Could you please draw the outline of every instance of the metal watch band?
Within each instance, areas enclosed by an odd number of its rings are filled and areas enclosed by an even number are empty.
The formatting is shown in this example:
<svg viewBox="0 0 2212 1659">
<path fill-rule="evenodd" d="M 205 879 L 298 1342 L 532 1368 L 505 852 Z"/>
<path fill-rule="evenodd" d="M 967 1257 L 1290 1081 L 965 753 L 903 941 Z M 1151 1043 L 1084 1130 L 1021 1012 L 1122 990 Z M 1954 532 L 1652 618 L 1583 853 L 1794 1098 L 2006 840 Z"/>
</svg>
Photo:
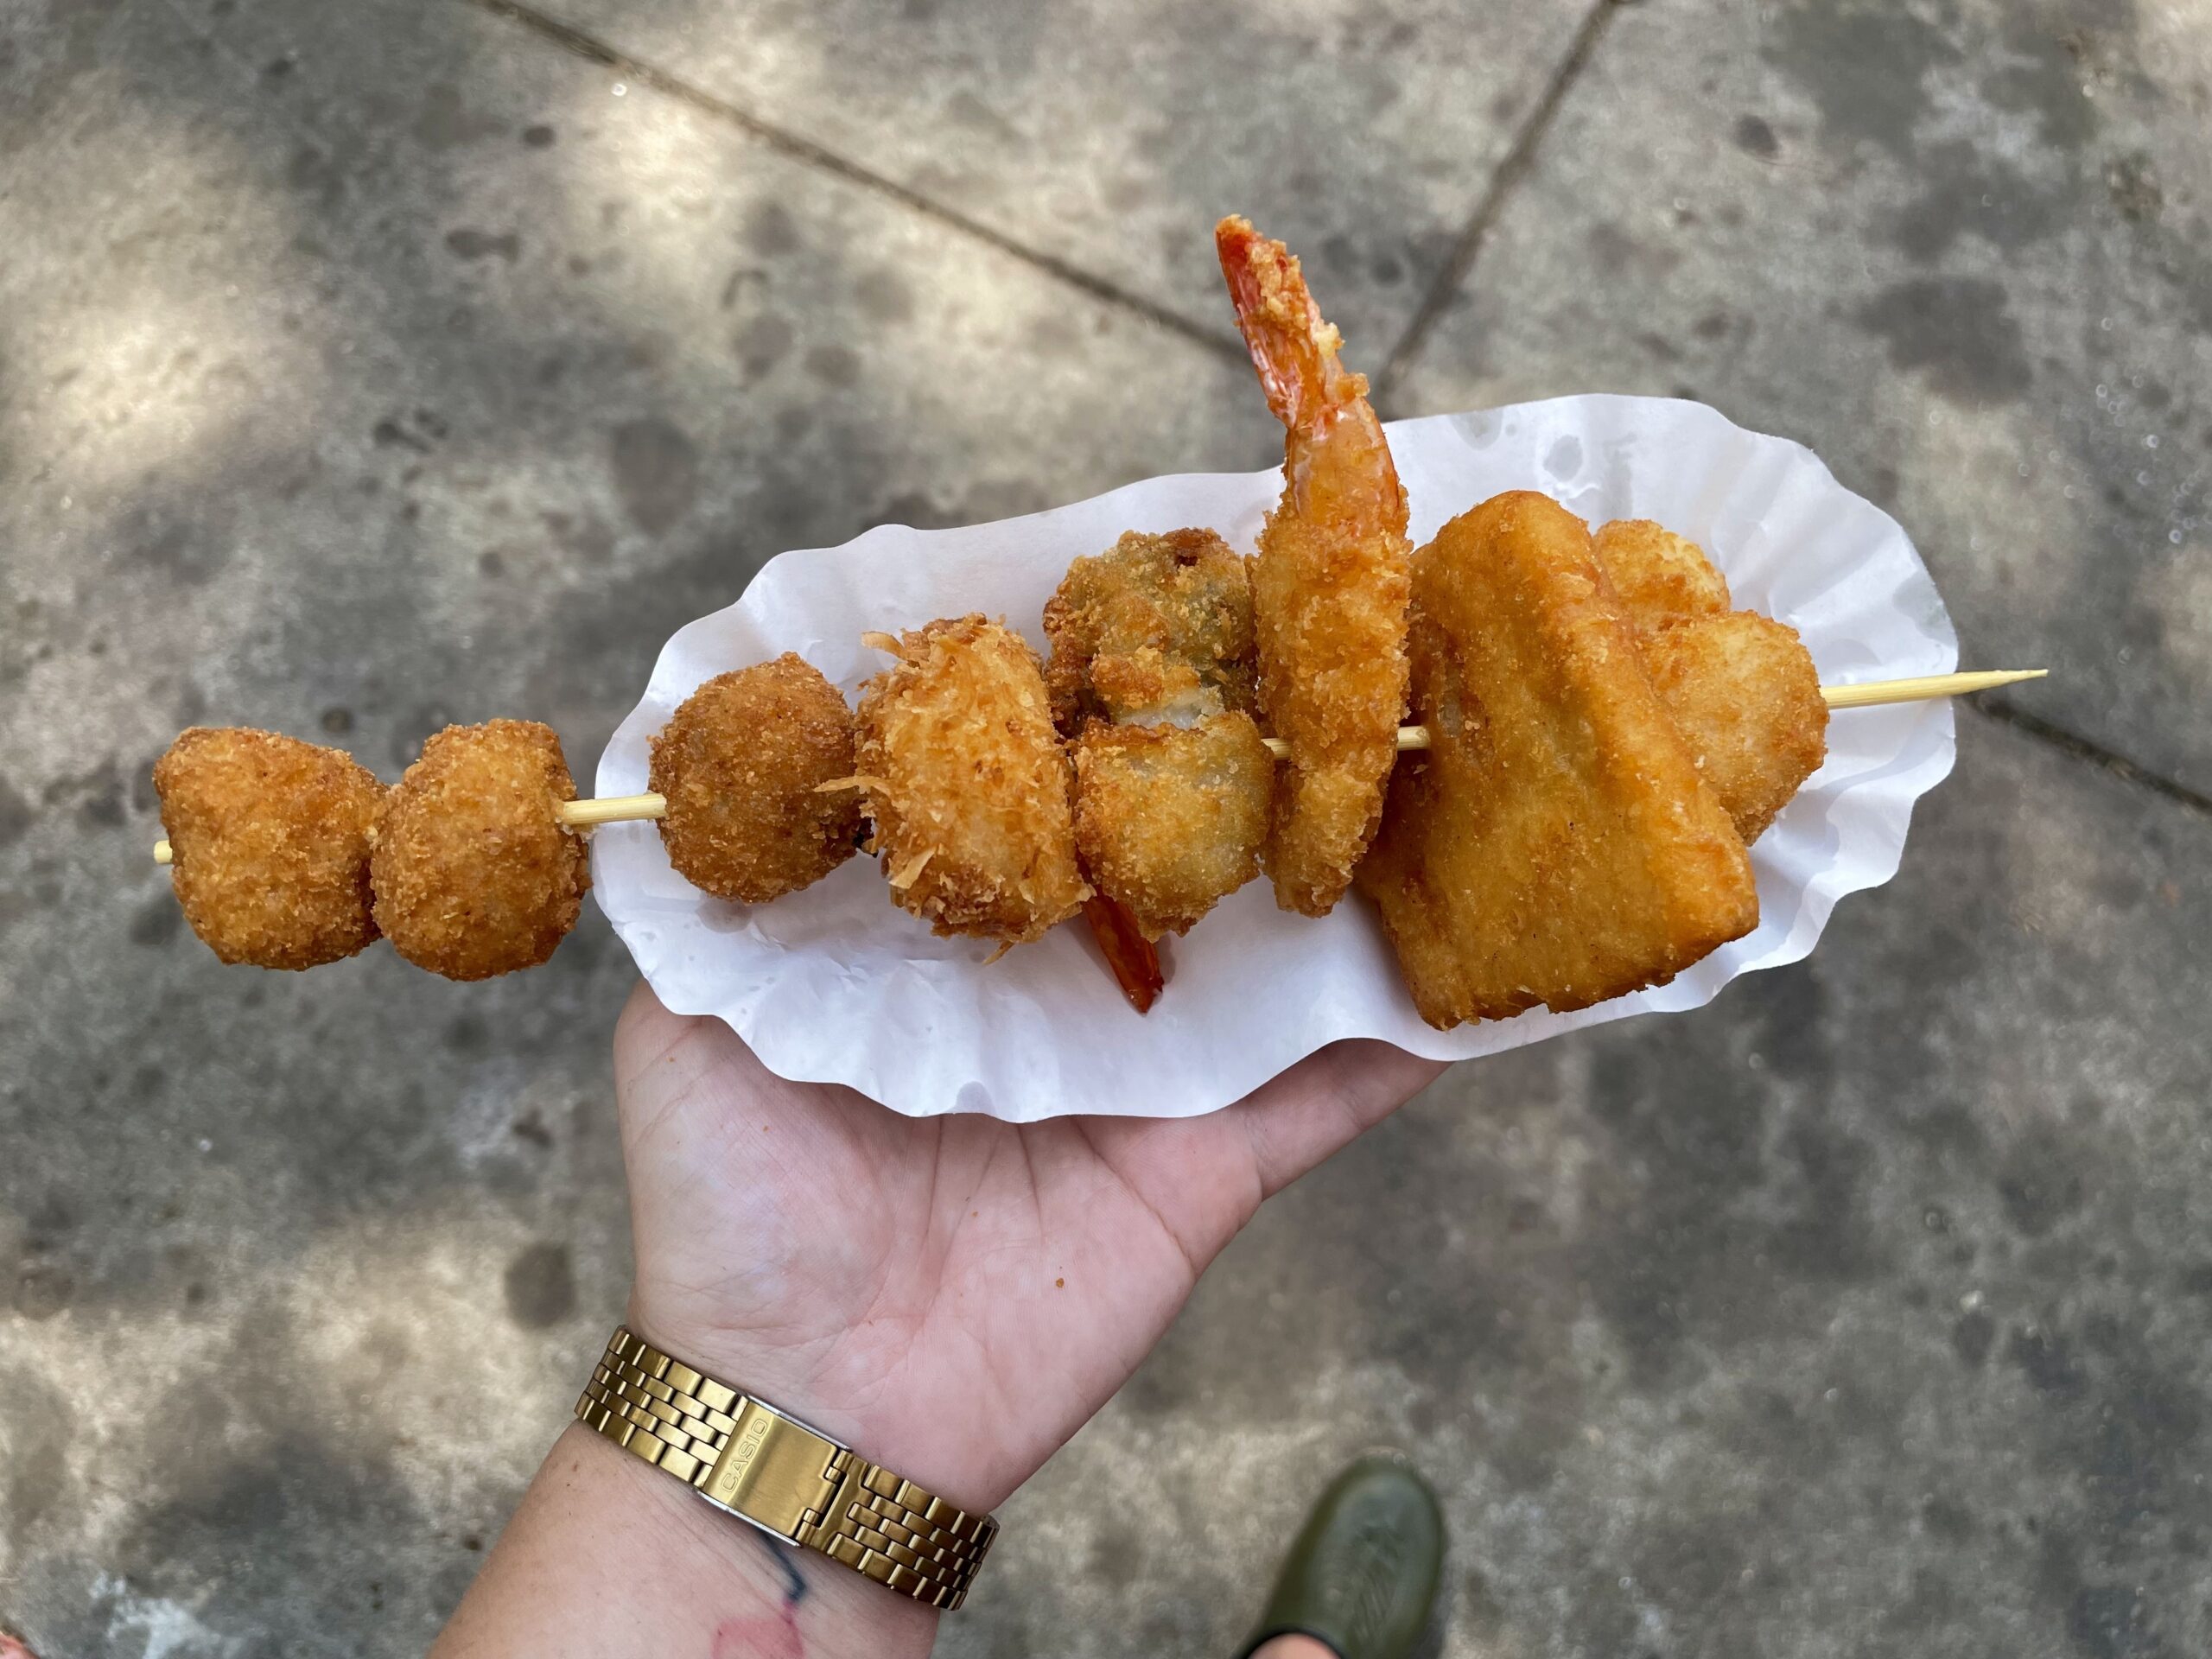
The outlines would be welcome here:
<svg viewBox="0 0 2212 1659">
<path fill-rule="evenodd" d="M 618 1326 L 575 1408 L 577 1419 L 647 1462 L 695 1487 L 709 1502 L 790 1543 L 817 1551 L 898 1592 L 949 1611 L 960 1606 L 998 1529 L 993 1517 L 970 1516 L 777 1409 L 702 1374 Z"/>
</svg>

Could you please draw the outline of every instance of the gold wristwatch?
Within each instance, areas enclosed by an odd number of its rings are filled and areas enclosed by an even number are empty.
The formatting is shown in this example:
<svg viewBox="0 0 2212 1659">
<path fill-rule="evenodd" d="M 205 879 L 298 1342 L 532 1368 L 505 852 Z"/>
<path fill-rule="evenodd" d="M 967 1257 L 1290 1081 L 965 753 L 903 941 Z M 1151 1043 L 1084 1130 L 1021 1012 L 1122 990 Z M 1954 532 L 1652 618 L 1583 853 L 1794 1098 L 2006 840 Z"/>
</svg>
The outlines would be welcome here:
<svg viewBox="0 0 2212 1659">
<path fill-rule="evenodd" d="M 919 1601 L 949 1611 L 960 1606 L 998 1529 L 994 1518 L 969 1515 L 776 1408 L 698 1372 L 618 1326 L 575 1408 L 579 1421 L 694 1488 L 712 1504 L 789 1543 L 817 1551 Z"/>
</svg>

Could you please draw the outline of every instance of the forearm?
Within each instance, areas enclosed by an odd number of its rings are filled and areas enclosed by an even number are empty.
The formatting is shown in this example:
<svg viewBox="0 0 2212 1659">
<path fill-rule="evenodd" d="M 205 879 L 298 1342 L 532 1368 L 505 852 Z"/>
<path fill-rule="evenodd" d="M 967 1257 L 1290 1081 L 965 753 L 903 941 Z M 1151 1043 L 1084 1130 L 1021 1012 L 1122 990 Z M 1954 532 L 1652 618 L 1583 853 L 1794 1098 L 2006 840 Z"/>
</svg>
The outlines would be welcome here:
<svg viewBox="0 0 2212 1659">
<path fill-rule="evenodd" d="M 685 1659 L 839 1659 L 842 1656 L 926 1656 L 933 1642 L 938 1614 L 826 1559 L 783 1544 L 710 1506 L 684 1485 L 577 1424 L 560 1437 L 436 1647 L 432 1659 L 612 1659 L 635 1654 Z"/>
</svg>

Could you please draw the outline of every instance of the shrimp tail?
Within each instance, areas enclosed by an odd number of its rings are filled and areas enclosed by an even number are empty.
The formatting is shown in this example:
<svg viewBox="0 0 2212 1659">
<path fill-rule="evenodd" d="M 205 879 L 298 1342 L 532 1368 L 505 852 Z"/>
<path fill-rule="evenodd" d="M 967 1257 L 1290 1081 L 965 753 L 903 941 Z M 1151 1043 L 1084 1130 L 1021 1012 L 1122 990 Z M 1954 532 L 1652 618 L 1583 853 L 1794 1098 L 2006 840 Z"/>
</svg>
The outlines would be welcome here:
<svg viewBox="0 0 2212 1659">
<path fill-rule="evenodd" d="M 1247 347 L 1271 410 L 1291 431 L 1317 432 L 1325 428 L 1339 411 L 1367 393 L 1365 377 L 1344 372 L 1338 360 L 1341 340 L 1338 330 L 1324 320 L 1304 281 L 1300 263 L 1281 243 L 1260 236 L 1249 221 L 1237 215 L 1220 219 L 1215 232 L 1217 253 Z"/>
</svg>

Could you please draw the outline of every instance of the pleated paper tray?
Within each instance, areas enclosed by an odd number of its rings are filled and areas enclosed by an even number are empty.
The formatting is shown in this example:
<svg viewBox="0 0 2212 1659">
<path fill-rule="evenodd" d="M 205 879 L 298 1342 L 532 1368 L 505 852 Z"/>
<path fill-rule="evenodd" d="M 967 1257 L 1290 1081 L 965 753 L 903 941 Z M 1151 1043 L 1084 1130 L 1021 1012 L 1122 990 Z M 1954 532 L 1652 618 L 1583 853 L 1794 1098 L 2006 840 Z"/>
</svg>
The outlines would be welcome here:
<svg viewBox="0 0 2212 1659">
<path fill-rule="evenodd" d="M 1219 1109 L 1332 1040 L 1372 1037 L 1435 1058 L 1472 1058 L 1630 1014 L 1696 1009 L 1739 974 L 1796 962 L 1813 949 L 1838 899 L 1888 880 L 1902 859 L 1913 803 L 1948 772 L 1955 753 L 1951 707 L 1939 701 L 1849 711 L 1831 720 L 1827 760 L 1752 849 L 1761 906 L 1760 925 L 1664 985 L 1567 1016 L 1544 1011 L 1440 1033 L 1417 1018 L 1372 909 L 1355 893 L 1319 921 L 1279 911 L 1264 875 L 1231 896 L 1185 937 L 1163 943 L 1170 983 L 1148 1015 L 1127 1004 L 1078 920 L 991 963 L 991 942 L 942 938 L 892 904 L 874 861 L 858 856 L 808 890 L 758 907 L 715 899 L 675 874 L 652 823 L 614 823 L 594 833 L 594 896 L 664 1003 L 677 1012 L 724 1019 L 779 1075 L 847 1084 L 908 1116 L 974 1110 L 1017 1122 L 1075 1113 L 1182 1116 Z M 1955 667 L 1956 639 L 1931 577 L 1897 523 L 1840 485 L 1802 445 L 1742 429 L 1702 404 L 1594 394 L 1392 423 L 1388 430 L 1420 545 L 1446 520 L 1502 490 L 1541 489 L 1588 521 L 1650 518 L 1703 546 L 1726 575 L 1736 603 L 1796 626 L 1827 683 L 1944 672 Z M 1206 526 L 1249 552 L 1282 483 L 1272 471 L 1160 477 L 1044 513 L 954 530 L 881 526 L 835 549 L 787 551 L 765 566 L 736 604 L 682 628 L 664 647 L 645 693 L 599 760 L 596 792 L 620 796 L 647 788 L 648 740 L 704 679 L 794 650 L 852 696 L 887 661 L 859 638 L 977 611 L 1003 619 L 1042 649 L 1041 609 L 1074 557 L 1105 551 L 1123 531 Z"/>
</svg>

